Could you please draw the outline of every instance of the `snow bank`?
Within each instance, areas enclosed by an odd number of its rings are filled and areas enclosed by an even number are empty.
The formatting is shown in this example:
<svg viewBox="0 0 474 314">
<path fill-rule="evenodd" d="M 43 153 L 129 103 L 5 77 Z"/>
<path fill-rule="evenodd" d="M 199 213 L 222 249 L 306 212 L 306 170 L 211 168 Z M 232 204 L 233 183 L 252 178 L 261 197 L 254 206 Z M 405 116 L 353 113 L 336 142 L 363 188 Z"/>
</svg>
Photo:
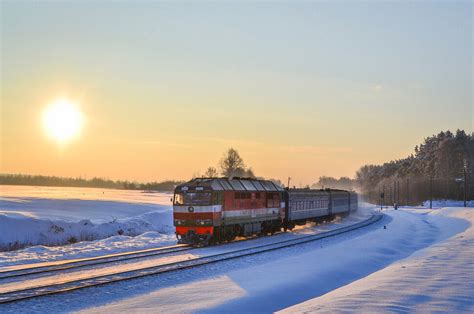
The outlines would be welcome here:
<svg viewBox="0 0 474 314">
<path fill-rule="evenodd" d="M 174 228 L 172 222 L 172 210 L 158 210 L 133 217 L 118 219 L 114 219 L 108 222 L 95 224 L 86 218 L 77 222 L 72 222 L 60 220 L 47 220 L 34 218 L 20 213 L 0 213 L 0 230 L 2 230 L 0 237 L 0 250 L 5 251 L 18 249 L 26 246 L 39 245 L 55 245 L 70 244 L 82 241 L 89 241 L 109 237 L 114 235 L 135 236 L 148 231 L 154 231 L 165 234 L 170 234 L 174 233 Z"/>
<path fill-rule="evenodd" d="M 474 222 L 474 208 L 464 209 L 447 208 L 435 213 L 439 216 L 448 216 L 460 218 L 470 223 L 469 228 L 444 242 L 440 242 L 405 259 L 396 262 L 382 270 L 322 296 L 305 302 L 286 309 L 283 313 L 344 312 L 351 312 L 355 309 L 364 312 L 420 312 L 424 313 L 441 312 L 474 312 L 474 230 L 471 226 Z M 439 224 L 442 239 L 454 234 L 461 226 L 459 220 L 448 222 Z"/>
<path fill-rule="evenodd" d="M 464 201 L 454 200 L 433 200 L 432 203 L 432 207 L 435 208 L 454 207 L 463 207 L 464 205 Z M 430 200 L 423 202 L 423 207 L 429 208 L 430 206 Z M 467 207 L 474 207 L 474 200 L 470 201 L 467 201 Z"/>
<path fill-rule="evenodd" d="M 44 246 L 34 246 L 16 251 L 0 253 L 0 267 L 5 267 L 22 264 L 46 262 L 70 259 L 78 259 L 138 250 L 143 250 L 160 246 L 172 245 L 176 244 L 176 237 L 172 234 L 164 234 L 152 231 L 149 231 L 135 237 L 126 236 L 122 235 L 112 236 L 105 239 L 86 242 L 82 242 L 65 246 L 48 247 Z"/>
<path fill-rule="evenodd" d="M 0 204 L 0 251 L 16 250 L 27 246 L 38 245 L 60 245 L 106 238 L 114 235 L 129 236 L 135 236 L 150 231 L 166 234 L 174 234 L 172 215 L 172 208 L 169 193 L 144 193 L 140 191 L 130 191 L 77 188 L 16 187 L 6 186 L 0 186 L 1 195 Z"/>
</svg>

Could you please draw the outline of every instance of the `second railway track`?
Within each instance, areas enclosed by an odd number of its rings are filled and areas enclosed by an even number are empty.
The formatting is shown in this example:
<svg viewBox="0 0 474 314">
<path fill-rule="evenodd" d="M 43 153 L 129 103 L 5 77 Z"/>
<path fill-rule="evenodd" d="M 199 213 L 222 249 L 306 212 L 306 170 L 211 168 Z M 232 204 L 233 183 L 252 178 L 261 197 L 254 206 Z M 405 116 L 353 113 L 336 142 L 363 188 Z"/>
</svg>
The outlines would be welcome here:
<svg viewBox="0 0 474 314">
<path fill-rule="evenodd" d="M 49 263 L 44 263 L 47 265 L 40 265 L 4 271 L 0 271 L 0 280 L 30 275 L 48 273 L 64 270 L 75 269 L 88 266 L 100 265 L 104 264 L 135 259 L 162 255 L 190 250 L 194 248 L 187 245 L 183 245 L 176 245 L 150 249 L 113 254 L 89 258 L 84 258 L 73 260 L 58 261 Z"/>
<path fill-rule="evenodd" d="M 7 303 L 46 295 L 57 294 L 79 289 L 96 286 L 153 275 L 179 270 L 186 269 L 208 264 L 266 252 L 293 246 L 318 240 L 330 237 L 362 228 L 377 222 L 384 216 L 380 214 L 374 214 L 369 218 L 360 222 L 333 230 L 312 235 L 307 235 L 292 239 L 235 250 L 229 252 L 221 253 L 175 262 L 147 267 L 104 275 L 93 276 L 88 278 L 76 280 L 69 280 L 58 281 L 52 284 L 42 285 L 30 288 L 8 291 L 0 294 L 0 303 Z M 181 247 L 181 251 L 189 250 L 189 247 Z M 168 247 L 171 249 L 175 247 Z"/>
</svg>

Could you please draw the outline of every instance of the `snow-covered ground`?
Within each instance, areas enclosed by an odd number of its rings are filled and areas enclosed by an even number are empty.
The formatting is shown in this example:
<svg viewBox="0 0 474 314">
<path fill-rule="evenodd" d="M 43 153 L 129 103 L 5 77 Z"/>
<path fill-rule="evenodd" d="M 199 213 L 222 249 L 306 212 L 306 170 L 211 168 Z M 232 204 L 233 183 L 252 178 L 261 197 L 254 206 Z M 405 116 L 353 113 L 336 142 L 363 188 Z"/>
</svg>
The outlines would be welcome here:
<svg viewBox="0 0 474 314">
<path fill-rule="evenodd" d="M 343 219 L 338 219 L 331 223 L 316 225 L 309 224 L 306 228 L 301 228 L 293 232 L 281 233 L 271 236 L 251 239 L 248 241 L 236 241 L 223 245 L 204 247 L 171 254 L 151 256 L 144 258 L 112 263 L 97 265 L 93 267 L 63 270 L 61 272 L 48 274 L 36 277 L 30 277 L 26 280 L 0 281 L 0 294 L 8 291 L 29 288 L 54 282 L 63 282 L 87 278 L 94 276 L 115 274 L 119 272 L 129 271 L 167 264 L 174 262 L 187 261 L 191 259 L 234 251 L 245 248 L 259 246 L 264 244 L 277 242 L 320 233 L 356 223 L 370 217 L 369 213 L 366 215 L 359 213 Z M 0 271 L 7 271 L 20 268 L 21 269 L 26 265 L 16 265 L 18 266 L 0 267 Z M 35 264 L 34 266 L 45 266 L 53 264 L 47 261 L 46 263 Z"/>
<path fill-rule="evenodd" d="M 171 193 L 148 193 L 137 191 L 84 188 L 43 187 L 9 186 L 0 186 L 0 250 L 10 250 L 33 245 L 59 245 L 80 241 L 102 239 L 112 236 L 135 236 L 152 230 L 156 234 L 148 234 L 147 238 L 153 237 L 155 244 L 162 240 L 169 242 L 169 237 L 164 235 L 170 235 L 174 233 L 172 218 Z M 108 243 L 117 243 L 123 237 L 111 239 Z M 50 250 L 43 247 L 36 250 Z M 136 247 L 136 242 L 130 246 Z"/>
<path fill-rule="evenodd" d="M 412 310 L 454 312 L 473 312 L 474 280 L 473 258 L 474 254 L 474 233 L 472 227 L 474 220 L 474 208 L 447 208 L 431 210 L 418 209 L 389 210 L 381 223 L 361 231 L 305 245 L 213 266 L 200 271 L 186 272 L 163 278 L 164 282 L 152 284 L 150 279 L 147 285 L 133 293 L 127 292 L 139 283 L 125 283 L 115 288 L 123 292 L 107 300 L 90 300 L 93 304 L 73 309 L 81 309 L 85 312 L 143 312 L 268 313 L 280 310 L 291 312 L 338 311 L 408 311 Z"/>
<path fill-rule="evenodd" d="M 474 229 L 471 225 L 474 221 L 474 208 L 465 209 L 445 208 L 440 211 L 432 213 L 439 216 L 460 218 L 469 223 L 469 228 L 459 232 L 464 228 L 461 222 L 446 221 L 438 226 L 439 239 L 450 238 L 418 252 L 362 279 L 318 297 L 283 310 L 282 313 L 345 312 L 350 312 L 356 309 L 368 312 L 394 311 L 399 312 L 474 312 Z"/>
<path fill-rule="evenodd" d="M 436 201 L 433 210 L 421 207 L 384 210 L 385 216 L 380 222 L 356 231 L 302 245 L 215 264 L 88 289 L 0 306 L 0 312 L 68 312 L 72 311 L 95 312 L 143 312 L 268 313 L 276 311 L 289 312 L 352 312 L 409 311 L 474 312 L 474 228 L 474 208 L 452 208 L 443 206 L 463 204 Z M 36 246 L 13 252 L 0 253 L 0 267 L 36 262 L 52 261 L 67 258 L 79 258 L 173 244 L 175 240 L 173 235 L 151 231 L 136 237 L 118 235 L 105 239 L 59 247 Z M 146 195 L 136 191 L 117 191 L 90 189 L 79 190 L 74 198 L 78 201 L 92 201 L 99 210 L 90 222 L 97 226 L 110 223 L 107 219 L 114 207 L 107 208 L 106 202 L 125 204 L 123 208 L 137 206 L 135 210 L 118 217 L 116 221 L 149 220 L 147 206 L 157 206 L 150 213 L 163 212 L 170 216 L 164 218 L 171 224 L 171 208 L 167 194 Z M 33 198 L 28 192 L 2 193 L 0 223 L 2 215 L 14 219 L 15 215 L 22 214 L 21 221 L 28 218 L 56 223 L 41 207 L 39 200 L 71 202 L 69 192 L 45 191 L 41 187 Z M 73 209 L 62 212 L 59 204 L 54 214 L 61 222 L 75 224 L 86 218 Z M 200 255 L 251 245 L 251 240 L 229 244 L 225 248 L 219 246 L 201 249 L 195 253 Z M 330 225 L 300 230 L 304 233 L 331 228 L 346 221 L 342 220 Z M 357 215 L 345 219 L 360 219 L 376 208 L 361 208 Z M 14 208 L 12 199 L 35 204 L 30 207 Z M 257 239 L 255 243 L 266 243 L 275 237 Z M 292 233 L 278 236 L 292 237 Z"/>
</svg>

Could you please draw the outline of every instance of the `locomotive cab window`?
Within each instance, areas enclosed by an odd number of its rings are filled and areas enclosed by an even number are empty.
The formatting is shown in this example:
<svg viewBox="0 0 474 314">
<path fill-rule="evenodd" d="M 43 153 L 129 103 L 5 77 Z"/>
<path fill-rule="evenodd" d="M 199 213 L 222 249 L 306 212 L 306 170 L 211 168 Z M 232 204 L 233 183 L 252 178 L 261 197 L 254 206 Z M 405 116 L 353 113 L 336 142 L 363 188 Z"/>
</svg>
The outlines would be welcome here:
<svg viewBox="0 0 474 314">
<path fill-rule="evenodd" d="M 202 192 L 198 191 L 194 192 L 195 191 L 191 192 L 187 191 L 189 192 L 179 192 L 175 194 L 174 201 L 174 205 L 210 205 L 211 203 L 212 197 L 212 193 L 210 192 Z"/>
</svg>

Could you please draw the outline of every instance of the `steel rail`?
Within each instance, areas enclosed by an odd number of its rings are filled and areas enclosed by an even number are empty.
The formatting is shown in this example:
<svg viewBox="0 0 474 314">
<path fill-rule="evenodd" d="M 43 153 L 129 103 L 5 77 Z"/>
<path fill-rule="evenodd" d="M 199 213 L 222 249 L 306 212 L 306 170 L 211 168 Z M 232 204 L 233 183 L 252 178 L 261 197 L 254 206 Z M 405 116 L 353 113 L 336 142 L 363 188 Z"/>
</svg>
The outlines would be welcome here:
<svg viewBox="0 0 474 314">
<path fill-rule="evenodd" d="M 29 275 L 44 273 L 48 273 L 63 270 L 78 268 L 95 265 L 99 265 L 109 263 L 153 256 L 161 255 L 190 250 L 195 248 L 188 245 L 179 244 L 179 245 L 168 246 L 150 249 L 135 251 L 112 254 L 88 258 L 84 258 L 73 260 L 67 260 L 52 262 L 48 265 L 36 266 L 22 268 L 6 271 L 0 271 L 0 280 Z"/>
<path fill-rule="evenodd" d="M 103 285 L 121 281 L 127 280 L 179 270 L 187 269 L 208 264 L 263 253 L 302 244 L 322 239 L 338 235 L 359 229 L 378 222 L 384 216 L 381 214 L 374 214 L 369 218 L 360 222 L 333 230 L 313 235 L 308 235 L 292 239 L 240 249 L 233 251 L 195 258 L 194 259 L 147 267 L 113 274 L 95 276 L 84 279 L 59 282 L 52 284 L 0 293 L 0 304 L 13 302 L 47 295 L 63 293 L 84 288 Z"/>
</svg>

